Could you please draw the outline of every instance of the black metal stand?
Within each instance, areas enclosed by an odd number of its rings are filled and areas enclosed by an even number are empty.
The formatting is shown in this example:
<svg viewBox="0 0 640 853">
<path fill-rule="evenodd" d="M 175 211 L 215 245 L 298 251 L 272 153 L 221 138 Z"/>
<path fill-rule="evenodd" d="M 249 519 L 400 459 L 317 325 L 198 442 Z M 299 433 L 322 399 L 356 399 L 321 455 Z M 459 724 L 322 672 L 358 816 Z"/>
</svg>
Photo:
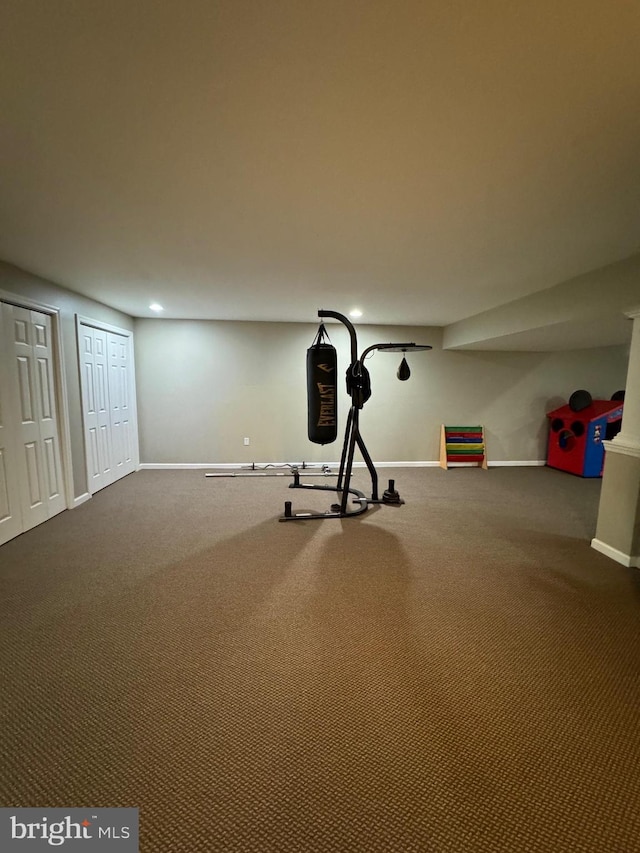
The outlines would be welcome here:
<svg viewBox="0 0 640 853">
<path fill-rule="evenodd" d="M 413 343 L 378 343 L 365 349 L 359 359 L 357 353 L 357 337 L 355 328 L 348 318 L 336 311 L 318 310 L 319 318 L 334 318 L 343 323 L 349 331 L 351 342 L 351 362 L 347 375 L 347 390 L 351 398 L 351 406 L 348 415 L 337 482 L 335 486 L 300 483 L 298 472 L 294 472 L 294 482 L 288 487 L 295 489 L 310 489 L 337 492 L 341 502 L 332 504 L 330 510 L 324 513 L 293 513 L 291 501 L 285 502 L 285 510 L 279 521 L 311 519 L 342 518 L 359 515 L 367 511 L 370 504 L 400 505 L 404 502 L 395 489 L 395 482 L 389 479 L 389 487 L 380 499 L 378 492 L 378 474 L 360 433 L 359 424 L 359 413 L 371 393 L 368 372 L 364 365 L 365 358 L 374 350 L 393 351 L 426 350 L 432 347 Z M 364 493 L 351 487 L 351 478 L 356 445 L 359 450 L 369 471 L 372 486 L 371 497 L 367 498 Z M 357 509 L 349 508 L 350 495 L 352 504 L 357 504 Z"/>
</svg>

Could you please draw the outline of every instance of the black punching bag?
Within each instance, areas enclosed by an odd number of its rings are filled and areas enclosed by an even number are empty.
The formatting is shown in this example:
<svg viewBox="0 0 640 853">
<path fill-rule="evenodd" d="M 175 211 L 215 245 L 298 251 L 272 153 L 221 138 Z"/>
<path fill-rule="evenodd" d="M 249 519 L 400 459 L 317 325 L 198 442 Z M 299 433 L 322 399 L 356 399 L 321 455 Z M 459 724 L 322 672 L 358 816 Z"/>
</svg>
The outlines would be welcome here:
<svg viewBox="0 0 640 853">
<path fill-rule="evenodd" d="M 335 348 L 324 339 L 328 337 L 322 323 L 313 344 L 307 351 L 308 432 L 310 442 L 324 445 L 335 441 L 337 436 L 337 380 L 336 376 L 337 358 Z"/>
</svg>

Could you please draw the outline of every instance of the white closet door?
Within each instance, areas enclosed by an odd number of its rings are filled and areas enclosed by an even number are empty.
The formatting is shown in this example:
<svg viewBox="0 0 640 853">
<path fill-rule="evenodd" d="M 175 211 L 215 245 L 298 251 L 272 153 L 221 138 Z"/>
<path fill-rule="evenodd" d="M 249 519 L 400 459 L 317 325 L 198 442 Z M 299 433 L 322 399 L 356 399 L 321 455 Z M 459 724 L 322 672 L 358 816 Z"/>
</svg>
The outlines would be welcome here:
<svg viewBox="0 0 640 853">
<path fill-rule="evenodd" d="M 17 445 L 17 430 L 15 420 L 15 409 L 13 405 L 13 367 L 14 363 L 13 350 L 8 332 L 10 325 L 5 316 L 5 311 L 12 308 L 0 302 L 0 545 L 23 532 Z"/>
<path fill-rule="evenodd" d="M 53 374 L 53 356 L 51 338 L 51 321 L 49 315 L 4 303 L 3 309 L 4 328 L 9 351 L 8 370 L 13 429 L 15 437 L 22 517 L 22 531 L 27 530 L 67 508 L 64 496 Z"/>
<path fill-rule="evenodd" d="M 134 384 L 130 337 L 101 329 L 81 322 L 79 326 L 80 360 L 83 415 L 87 462 L 89 477 L 89 490 L 91 494 L 136 470 L 137 429 L 135 415 L 135 407 L 132 399 Z"/>
<path fill-rule="evenodd" d="M 80 347 L 83 413 L 89 486 L 89 490 L 91 494 L 113 482 L 113 476 L 108 380 L 107 347 L 107 335 L 105 331 L 83 325 L 79 327 L 81 332 Z"/>
<path fill-rule="evenodd" d="M 130 338 L 121 335 L 109 333 L 107 339 L 109 354 L 109 390 L 111 425 L 111 432 L 113 440 L 113 459 L 116 479 L 131 473 L 136 469 L 133 455 L 134 437 L 133 433 L 131 392 L 132 382 L 132 363 L 130 351 Z"/>
<path fill-rule="evenodd" d="M 50 517 L 66 509 L 60 445 L 59 426 L 56 409 L 51 319 L 49 315 L 31 310 L 31 329 L 32 351 L 37 399 L 36 409 L 39 422 L 40 440 L 43 454 L 44 480 L 46 488 L 45 497 Z"/>
</svg>

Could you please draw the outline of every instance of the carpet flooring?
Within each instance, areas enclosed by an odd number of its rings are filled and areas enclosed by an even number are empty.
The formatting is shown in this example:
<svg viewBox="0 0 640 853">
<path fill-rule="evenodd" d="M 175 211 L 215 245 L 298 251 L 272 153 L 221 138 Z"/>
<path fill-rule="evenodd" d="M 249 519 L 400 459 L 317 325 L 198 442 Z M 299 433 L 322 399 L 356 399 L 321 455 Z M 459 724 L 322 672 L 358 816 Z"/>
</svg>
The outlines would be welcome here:
<svg viewBox="0 0 640 853">
<path fill-rule="evenodd" d="M 640 852 L 640 571 L 622 567 L 589 547 L 595 529 L 600 483 L 544 468 L 442 469 L 382 469 L 383 478 L 393 477 L 406 505 L 374 508 L 354 519 L 277 523 L 286 499 L 297 509 L 329 509 L 329 494 L 288 489 L 289 478 L 205 478 L 202 471 L 142 471 L 128 477 L 0 548 L 0 604 L 1 650 L 0 805 L 16 807 L 136 806 L 140 811 L 140 850 L 146 853 L 604 853 Z M 357 468 L 352 485 L 368 492 L 367 472 Z"/>
</svg>

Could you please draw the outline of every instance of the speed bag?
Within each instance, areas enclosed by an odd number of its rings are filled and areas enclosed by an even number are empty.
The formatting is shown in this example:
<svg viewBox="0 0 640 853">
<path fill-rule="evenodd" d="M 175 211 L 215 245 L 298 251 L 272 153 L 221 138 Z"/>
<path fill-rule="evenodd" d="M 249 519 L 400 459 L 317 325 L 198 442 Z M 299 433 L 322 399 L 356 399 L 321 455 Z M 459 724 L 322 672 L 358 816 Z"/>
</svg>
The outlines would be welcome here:
<svg viewBox="0 0 640 853">
<path fill-rule="evenodd" d="M 336 349 L 330 344 L 317 342 L 307 350 L 307 385 L 308 407 L 308 437 L 311 442 L 322 445 L 334 442 L 337 436 L 337 383 L 336 374 L 337 362 Z"/>
</svg>

